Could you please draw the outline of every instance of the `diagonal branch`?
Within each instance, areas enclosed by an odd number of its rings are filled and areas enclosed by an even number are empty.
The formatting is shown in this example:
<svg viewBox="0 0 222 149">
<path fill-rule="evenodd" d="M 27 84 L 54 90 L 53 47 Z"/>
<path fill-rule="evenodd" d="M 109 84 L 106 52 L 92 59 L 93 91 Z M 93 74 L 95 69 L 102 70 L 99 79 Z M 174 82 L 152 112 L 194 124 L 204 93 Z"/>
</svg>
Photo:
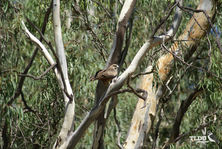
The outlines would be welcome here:
<svg viewBox="0 0 222 149">
<path fill-rule="evenodd" d="M 152 34 L 151 33 L 151 37 L 154 37 L 155 34 L 158 30 L 167 20 L 173 11 L 174 8 L 178 5 L 179 5 L 179 2 L 181 2 L 177 0 L 177 1 L 170 9 L 167 15 L 167 17 L 166 15 L 163 19 L 162 18 L 160 22 L 154 30 Z M 165 34 L 167 35 L 170 34 L 168 35 L 173 34 L 170 32 L 174 30 L 169 30 L 168 33 Z M 177 16 L 175 15 L 175 17 L 179 17 Z M 182 3 L 182 0 L 181 1 Z M 180 16 L 181 18 L 181 15 Z"/>
<path fill-rule="evenodd" d="M 60 135 L 58 138 L 62 139 L 62 142 L 59 143 L 64 143 L 65 139 L 68 135 L 73 126 L 74 114 L 74 107 L 73 109 L 74 103 L 74 98 L 71 87 L 69 83 L 68 77 L 63 74 L 64 70 L 65 67 L 62 65 L 60 66 L 63 67 L 63 71 L 59 71 L 57 67 L 55 67 L 54 72 L 57 78 L 60 87 L 63 92 L 66 103 L 65 107 L 66 107 L 64 124 Z M 27 37 L 39 47 L 43 54 L 46 59 L 51 66 L 56 64 L 52 57 L 51 56 L 48 51 L 45 47 L 35 36 L 31 34 L 25 25 L 23 21 L 21 23 Z M 55 145 L 57 147 L 56 145 L 61 145 L 56 142 Z M 60 55 L 59 54 L 58 59 Z M 64 64 L 64 62 L 61 63 Z M 67 69 L 65 70 L 67 71 Z M 67 72 L 65 73 L 67 74 Z M 65 77 L 62 77 L 63 76 Z M 68 125 L 70 126 L 67 126 Z"/>
<path fill-rule="evenodd" d="M 74 133 L 71 135 L 70 136 L 68 140 L 68 147 L 69 149 L 74 148 L 77 143 L 83 135 L 86 130 L 89 126 L 99 115 L 104 109 L 106 104 L 107 103 L 110 96 L 111 93 L 112 95 L 112 92 L 116 91 L 122 87 L 124 83 L 135 71 L 140 62 L 143 58 L 147 51 L 158 45 L 160 45 L 164 40 L 165 39 L 158 37 L 160 38 L 156 38 L 148 40 L 140 49 L 135 56 L 132 61 L 128 68 L 118 77 L 116 81 L 111 83 L 104 95 L 104 96 L 100 98 L 99 102 L 86 116 Z M 166 37 L 168 39 L 172 36 L 174 36 L 175 31 L 173 31 L 171 35 Z M 178 27 L 173 29 L 177 30 L 179 25 L 176 24 L 174 25 Z M 180 23 L 180 20 L 175 20 L 179 23 Z M 177 19 L 180 18 L 179 16 Z"/>
<path fill-rule="evenodd" d="M 8 103 L 8 105 L 11 105 L 16 98 L 21 94 L 22 89 L 25 79 L 25 77 L 21 77 L 18 84 L 17 88 L 14 95 L 13 95 Z M 50 14 L 52 9 L 52 1 L 54 0 L 52 0 L 50 5 L 46 12 L 44 19 L 44 20 L 41 31 L 43 35 L 45 33 L 46 27 L 49 17 Z M 28 64 L 23 72 L 23 74 L 27 74 L 36 56 L 38 51 L 38 46 L 34 51 L 34 52 L 30 60 L 29 64 Z M 40 39 L 41 42 L 43 40 L 41 36 Z"/>
<path fill-rule="evenodd" d="M 39 76 L 36 76 L 38 77 L 28 74 L 19 74 L 19 76 L 28 77 L 35 79 L 33 80 L 38 80 L 43 78 L 50 70 L 54 68 L 57 64 L 53 64 L 55 65 L 51 65 L 49 68 L 45 69 L 47 70 L 45 71 Z"/>
<path fill-rule="evenodd" d="M 117 27 L 113 43 L 109 57 L 107 62 L 106 63 L 106 68 L 112 64 L 121 64 L 121 60 L 123 62 L 127 53 L 129 44 L 130 44 L 130 39 L 126 45 L 126 48 L 125 48 L 122 53 L 123 42 L 124 44 L 124 38 L 127 26 L 127 24 L 133 12 L 136 2 L 136 0 L 126 0 L 123 6 L 118 20 Z M 105 126 L 106 120 L 104 117 L 104 112 L 106 111 L 102 111 L 100 115 L 96 118 L 98 119 L 95 124 L 94 130 L 94 134 L 93 149 L 96 149 L 100 147 L 100 146 L 103 147 L 103 133 Z M 101 81 L 99 81 L 96 88 L 96 92 L 95 99 L 97 105 L 106 92 L 108 87 L 104 85 Z M 132 24 L 131 22 L 130 31 L 132 31 Z M 131 36 L 129 34 L 129 40 Z"/>
<path fill-rule="evenodd" d="M 193 93 L 191 93 L 187 99 L 181 102 L 181 104 L 176 116 L 173 126 L 171 134 L 171 139 L 170 137 L 169 143 L 173 143 L 173 142 L 179 135 L 179 131 L 180 125 L 182 121 L 183 116 L 184 116 L 187 111 L 189 107 L 196 98 L 203 90 L 203 88 L 199 88 L 199 87 L 195 89 Z"/>
<path fill-rule="evenodd" d="M 132 86 L 131 87 L 129 83 L 130 79 L 129 77 L 127 80 L 127 85 L 132 91 L 136 96 L 144 100 L 144 102 L 147 98 L 147 94 L 148 95 L 147 91 L 146 91 L 142 89 L 137 89 L 135 90 Z M 144 93 L 142 95 L 138 94 L 140 93 Z"/>
</svg>

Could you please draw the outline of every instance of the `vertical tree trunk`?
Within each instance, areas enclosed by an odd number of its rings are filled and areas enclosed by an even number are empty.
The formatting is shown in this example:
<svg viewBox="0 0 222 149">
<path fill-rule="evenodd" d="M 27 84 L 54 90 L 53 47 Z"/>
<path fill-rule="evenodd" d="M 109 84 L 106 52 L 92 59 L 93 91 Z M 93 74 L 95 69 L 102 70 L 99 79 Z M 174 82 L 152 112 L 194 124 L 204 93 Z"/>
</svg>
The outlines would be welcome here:
<svg viewBox="0 0 222 149">
<path fill-rule="evenodd" d="M 146 135 L 148 135 L 151 126 L 153 122 L 151 118 L 156 116 L 156 107 L 159 102 L 159 100 L 163 94 L 163 85 L 159 83 L 157 90 L 155 85 L 152 84 L 153 78 L 153 74 L 149 74 L 141 78 L 141 83 L 142 81 L 141 87 L 148 92 L 148 97 L 146 103 L 146 107 L 141 109 L 142 105 L 143 105 L 143 101 L 139 100 L 136 107 L 128 134 L 126 141 L 123 148 L 137 148 L 142 146 Z M 187 49 L 190 49 L 198 43 L 198 39 L 201 39 L 206 33 L 209 27 L 210 22 L 209 21 L 203 12 L 195 13 L 188 23 L 182 35 L 178 39 L 182 41 L 182 45 L 187 47 Z M 165 82 L 169 76 L 168 76 L 171 69 L 172 64 L 174 60 L 174 56 L 170 53 L 169 53 L 159 58 L 158 63 L 158 68 L 159 68 L 158 72 L 161 82 Z M 201 0 L 197 9 L 198 10 L 204 10 L 209 17 L 210 21 L 212 19 L 215 13 L 215 2 L 212 0 Z M 176 51 L 180 50 L 180 47 L 178 41 L 171 46 L 172 47 L 168 50 L 176 54 Z M 176 136 L 172 136 L 171 140 L 175 139 Z M 150 69 L 149 66 L 146 71 Z"/>
<path fill-rule="evenodd" d="M 126 25 L 131 15 L 136 2 L 136 0 L 126 0 L 122 9 L 118 22 L 117 30 L 115 36 L 112 49 L 108 60 L 106 66 L 106 68 L 112 64 L 118 64 L 121 58 L 122 47 L 123 45 L 125 32 L 126 30 Z M 96 122 L 95 120 L 94 131 L 93 143 L 92 148 L 95 149 L 103 149 L 104 147 L 103 139 L 106 120 L 104 117 L 105 108 L 99 116 L 97 120 Z M 99 100 L 103 97 L 107 90 L 108 86 L 105 86 L 100 80 L 97 85 L 96 92 L 96 104 L 98 104 Z"/>
</svg>

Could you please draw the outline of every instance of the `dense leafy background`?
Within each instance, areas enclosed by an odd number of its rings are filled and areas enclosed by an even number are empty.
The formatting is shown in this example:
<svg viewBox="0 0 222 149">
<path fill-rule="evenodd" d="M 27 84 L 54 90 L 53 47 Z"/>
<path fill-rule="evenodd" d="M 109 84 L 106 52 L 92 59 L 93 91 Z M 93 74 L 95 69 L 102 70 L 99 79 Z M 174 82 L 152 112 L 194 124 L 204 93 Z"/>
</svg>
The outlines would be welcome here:
<svg viewBox="0 0 222 149">
<path fill-rule="evenodd" d="M 21 20 L 26 20 L 25 17 L 29 18 L 37 27 L 41 28 L 43 23 L 45 13 L 51 2 L 36 0 L 31 1 L 15 0 L 2 0 L 0 4 L 0 85 L 0 137 L 6 132 L 10 148 L 32 148 L 37 147 L 48 148 L 52 146 L 59 131 L 63 120 L 64 112 L 63 98 L 54 74 L 51 70 L 43 79 L 37 81 L 30 78 L 26 78 L 23 88 L 24 97 L 28 105 L 35 113 L 25 108 L 21 95 L 16 99 L 11 106 L 7 106 L 7 103 L 15 92 L 20 78 L 19 74 L 23 72 L 25 67 L 29 62 L 33 52 L 36 46 L 27 39 L 21 27 Z M 75 128 L 77 127 L 85 115 L 94 106 L 94 95 L 96 82 L 90 82 L 89 77 L 94 74 L 96 70 L 101 69 L 105 66 L 105 62 L 99 51 L 103 52 L 107 60 L 111 47 L 116 27 L 116 23 L 122 7 L 120 2 L 116 7 L 113 0 L 104 1 L 98 0 L 101 5 L 93 1 L 80 1 L 79 4 L 82 15 L 72 9 L 73 1 L 61 1 L 61 14 L 63 33 L 63 40 L 65 47 L 69 71 L 69 76 L 75 96 L 76 106 L 76 115 Z M 160 128 L 158 145 L 162 146 L 169 136 L 176 113 L 182 100 L 186 99 L 196 86 L 202 86 L 205 88 L 203 92 L 193 103 L 184 117 L 181 128 L 181 133 L 185 133 L 199 127 L 203 122 L 203 118 L 207 116 L 208 121 L 212 120 L 214 114 L 218 120 L 206 129 L 212 131 L 219 140 L 222 141 L 222 124 L 221 120 L 222 102 L 222 81 L 206 72 L 191 67 L 181 79 L 179 85 L 169 99 L 167 103 L 164 103 L 164 111 L 163 118 Z M 129 65 L 134 55 L 148 38 L 157 24 L 171 6 L 173 1 L 149 0 L 138 0 L 133 16 L 134 20 L 131 45 L 123 67 L 123 71 Z M 222 78 L 222 54 L 217 47 L 215 40 L 215 34 L 209 31 L 209 39 L 211 43 L 211 51 L 209 55 L 209 44 L 206 37 L 201 40 L 197 50 L 189 61 L 193 58 L 198 57 L 192 64 L 207 69 L 210 67 L 210 72 Z M 130 123 L 137 99 L 136 96 L 127 93 L 119 96 L 119 102 L 117 108 L 117 117 L 120 122 L 122 131 L 122 136 L 121 141 L 124 142 Z M 105 148 L 111 149 L 117 148 L 116 143 L 117 128 L 111 115 L 105 131 Z M 137 72 L 144 71 L 145 67 L 149 65 L 154 65 L 160 55 L 167 53 L 158 47 L 151 50 L 137 70 Z M 47 62 L 39 50 L 29 73 L 37 76 L 46 70 L 49 66 Z M 93 129 L 92 125 L 76 148 L 89 148 L 92 143 Z M 183 74 L 186 67 L 183 63 L 176 61 L 172 73 L 176 81 Z M 45 38 L 54 45 L 52 15 L 50 15 L 45 34 Z M 206 146 L 190 142 L 189 136 L 180 141 L 180 148 L 202 148 Z M 219 1 L 216 18 L 214 22 L 217 31 L 221 36 L 221 26 L 222 20 L 221 7 L 221 1 Z M 73 19 L 70 30 L 65 27 L 66 15 L 65 10 L 71 10 Z M 176 36 L 180 35 L 191 15 L 184 12 L 183 17 L 182 24 Z M 39 38 L 40 36 L 36 30 L 26 21 L 25 22 L 30 31 Z M 185 1 L 185 6 L 196 8 L 197 1 Z M 148 141 L 152 142 L 152 138 L 158 118 L 157 116 Z M 158 34 L 163 33 L 170 24 L 170 19 L 160 30 Z M 220 148 L 214 143 L 207 143 L 206 148 Z M 202 135 L 202 131 L 198 131 L 191 134 L 195 136 Z M 139 79 L 132 82 L 134 86 L 138 85 Z M 90 25 L 95 35 L 91 31 L 86 28 Z M 3 146 L 2 136 L 0 142 L 0 146 Z M 172 145 L 171 148 L 176 148 L 176 145 Z M 88 23 L 86 17 L 88 17 Z"/>
</svg>

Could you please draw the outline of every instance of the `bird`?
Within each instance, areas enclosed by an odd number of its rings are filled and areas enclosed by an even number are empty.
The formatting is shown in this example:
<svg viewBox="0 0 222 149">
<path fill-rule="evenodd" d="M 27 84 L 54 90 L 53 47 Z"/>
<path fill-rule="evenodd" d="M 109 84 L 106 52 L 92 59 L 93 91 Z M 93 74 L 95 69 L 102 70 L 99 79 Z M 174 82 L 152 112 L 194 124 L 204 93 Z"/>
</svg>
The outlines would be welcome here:
<svg viewBox="0 0 222 149">
<path fill-rule="evenodd" d="M 113 64 L 111 65 L 106 69 L 101 70 L 97 71 L 95 75 L 94 76 L 90 78 L 90 81 L 100 80 L 104 82 L 103 83 L 107 84 L 107 83 L 109 84 L 111 80 L 117 76 L 118 72 L 118 70 L 119 66 L 117 64 Z"/>
</svg>

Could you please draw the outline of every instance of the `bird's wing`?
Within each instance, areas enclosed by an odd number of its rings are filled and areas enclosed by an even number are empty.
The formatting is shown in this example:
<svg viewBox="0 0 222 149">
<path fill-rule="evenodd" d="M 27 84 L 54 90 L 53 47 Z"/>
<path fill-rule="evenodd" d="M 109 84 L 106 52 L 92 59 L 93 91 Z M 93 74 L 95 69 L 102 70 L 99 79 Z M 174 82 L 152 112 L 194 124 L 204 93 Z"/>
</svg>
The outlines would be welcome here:
<svg viewBox="0 0 222 149">
<path fill-rule="evenodd" d="M 100 73 L 104 71 L 105 70 L 98 70 L 93 77 L 90 78 L 90 82 L 91 81 L 97 80 Z"/>
<path fill-rule="evenodd" d="M 115 70 L 112 70 L 109 69 L 105 70 L 102 74 L 102 75 L 104 78 L 105 79 L 111 79 L 115 77 L 116 77 L 117 73 Z"/>
</svg>

